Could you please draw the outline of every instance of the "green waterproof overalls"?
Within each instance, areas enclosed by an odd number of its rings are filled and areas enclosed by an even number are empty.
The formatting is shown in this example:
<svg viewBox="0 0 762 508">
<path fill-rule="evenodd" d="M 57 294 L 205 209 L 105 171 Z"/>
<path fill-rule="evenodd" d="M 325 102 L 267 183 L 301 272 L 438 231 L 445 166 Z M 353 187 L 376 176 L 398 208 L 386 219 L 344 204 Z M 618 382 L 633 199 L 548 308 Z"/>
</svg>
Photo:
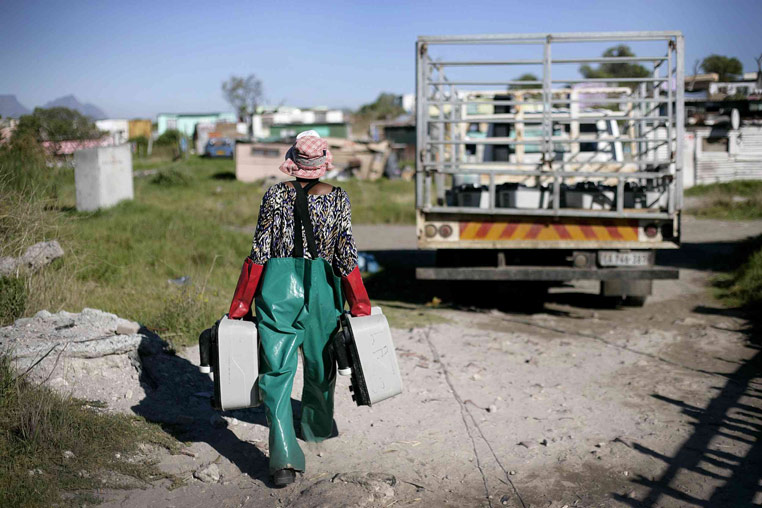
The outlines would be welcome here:
<svg viewBox="0 0 762 508">
<path fill-rule="evenodd" d="M 270 473 L 286 468 L 304 472 L 306 459 L 296 440 L 290 397 L 297 365 L 297 351 L 302 348 L 304 363 L 304 387 L 302 393 L 301 433 L 304 441 L 322 441 L 330 436 L 332 429 L 336 368 L 331 339 L 337 330 L 339 317 L 343 308 L 340 281 L 327 261 L 318 257 L 307 201 L 307 191 L 318 181 L 314 181 L 303 187 L 295 181 L 296 197 L 294 208 L 294 252 L 292 258 L 270 258 L 265 265 L 261 290 L 256 299 L 256 319 L 261 344 L 260 359 L 259 389 L 264 404 L 269 427 Z M 304 259 L 302 228 L 303 227 L 312 259 Z"/>
</svg>

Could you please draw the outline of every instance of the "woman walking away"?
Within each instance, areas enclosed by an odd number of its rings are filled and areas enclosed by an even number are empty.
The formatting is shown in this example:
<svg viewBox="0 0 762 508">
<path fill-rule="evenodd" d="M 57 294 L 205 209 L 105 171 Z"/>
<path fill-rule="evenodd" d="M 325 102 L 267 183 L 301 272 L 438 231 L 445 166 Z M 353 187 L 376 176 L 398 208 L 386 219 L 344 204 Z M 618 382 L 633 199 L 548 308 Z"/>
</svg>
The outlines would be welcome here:
<svg viewBox="0 0 762 508">
<path fill-rule="evenodd" d="M 297 365 L 297 351 L 302 348 L 304 362 L 304 387 L 302 393 L 301 437 L 306 441 L 318 442 L 330 437 L 332 431 L 336 366 L 331 340 L 338 327 L 338 318 L 343 309 L 342 289 L 353 316 L 370 315 L 370 302 L 357 266 L 357 251 L 352 234 L 350 202 L 345 190 L 318 181 L 332 166 L 332 157 L 325 140 L 312 130 L 299 135 L 279 169 L 297 180 L 275 184 L 267 190 L 262 200 L 251 252 L 244 263 L 229 312 L 229 318 L 240 319 L 249 315 L 252 301 L 256 295 L 256 321 L 261 344 L 259 386 L 269 426 L 269 469 L 275 485 L 281 487 L 294 482 L 296 471 L 305 471 L 305 457 L 296 440 L 290 396 Z"/>
</svg>

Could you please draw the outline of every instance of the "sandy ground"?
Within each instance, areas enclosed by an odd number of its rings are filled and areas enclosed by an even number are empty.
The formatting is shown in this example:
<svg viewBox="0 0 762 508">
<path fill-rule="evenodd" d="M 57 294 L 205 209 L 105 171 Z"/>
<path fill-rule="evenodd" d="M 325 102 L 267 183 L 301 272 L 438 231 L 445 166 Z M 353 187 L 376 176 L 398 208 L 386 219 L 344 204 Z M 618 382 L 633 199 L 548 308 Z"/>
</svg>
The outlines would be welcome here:
<svg viewBox="0 0 762 508">
<path fill-rule="evenodd" d="M 444 506 L 578 507 L 583 506 L 749 506 L 762 504 L 762 393 L 760 336 L 743 316 L 723 308 L 712 298 L 706 281 L 743 237 L 762 233 L 762 222 L 684 221 L 684 247 L 678 252 L 660 253 L 658 262 L 682 268 L 680 280 L 655 283 L 655 293 L 643 308 L 610 309 L 600 305 L 595 285 L 585 283 L 552 290 L 541 313 L 512 313 L 508 304 L 497 308 L 424 309 L 436 316 L 435 324 L 393 331 L 405 387 L 403 394 L 370 408 L 356 408 L 349 397 L 347 378 L 338 378 L 335 421 L 340 435 L 321 444 L 303 443 L 308 469 L 292 486 L 278 490 L 271 488 L 267 473 L 267 429 L 261 408 L 225 413 L 221 419 L 208 405 L 211 382 L 197 371 L 198 351 L 191 347 L 180 356 L 156 355 L 145 359 L 143 381 L 154 386 L 128 410 L 165 423 L 167 430 L 188 444 L 184 454 L 155 453 L 163 468 L 187 481 L 172 491 L 162 482 L 143 489 L 101 492 L 108 506 Z M 355 230 L 360 248 L 374 251 L 415 249 L 414 230 L 409 227 L 358 226 Z M 299 414 L 300 371 L 292 402 Z"/>
</svg>

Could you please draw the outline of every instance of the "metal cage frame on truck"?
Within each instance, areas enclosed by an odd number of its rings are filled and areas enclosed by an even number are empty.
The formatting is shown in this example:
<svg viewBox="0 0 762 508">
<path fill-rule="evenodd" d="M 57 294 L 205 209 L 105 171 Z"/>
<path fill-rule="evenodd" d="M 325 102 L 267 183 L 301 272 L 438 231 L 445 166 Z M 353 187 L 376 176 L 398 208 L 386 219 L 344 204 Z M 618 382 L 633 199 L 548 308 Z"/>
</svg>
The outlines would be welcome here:
<svg viewBox="0 0 762 508">
<path fill-rule="evenodd" d="M 634 32 L 420 36 L 416 43 L 416 217 L 419 248 L 437 250 L 437 267 L 417 268 L 418 279 L 567 281 L 581 279 L 601 279 L 603 294 L 649 295 L 651 279 L 678 278 L 677 269 L 653 266 L 655 250 L 679 248 L 682 195 L 684 127 L 684 38 L 680 31 L 646 31 Z M 472 49 L 479 46 L 539 46 L 538 58 L 490 59 L 482 49 L 476 59 L 432 59 L 430 48 L 444 45 Z M 566 54 L 588 43 L 641 44 L 662 49 L 646 56 L 551 57 L 553 47 L 568 44 Z M 603 64 L 638 64 L 636 75 L 612 77 L 553 77 L 557 65 Z M 449 79 L 447 71 L 459 67 L 474 76 L 499 68 L 541 67 L 541 77 L 535 80 Z M 619 253 L 650 251 L 646 267 L 616 267 L 611 262 Z M 608 201 L 597 207 L 584 198 L 589 191 Z M 593 145 L 598 153 L 583 158 Z M 533 127 L 540 135 L 524 136 Z M 594 102 L 583 98 L 598 93 Z"/>
<path fill-rule="evenodd" d="M 416 115 L 417 123 L 416 197 L 419 247 L 426 249 L 471 248 L 564 248 L 599 247 L 636 249 L 673 248 L 679 245 L 679 212 L 682 205 L 682 182 L 684 127 L 684 39 L 680 31 L 641 32 L 479 35 L 467 36 L 420 36 L 416 44 Z M 599 219 L 603 227 L 631 226 L 638 230 L 637 238 L 624 238 L 596 246 L 587 241 L 544 241 L 540 239 L 501 241 L 497 232 L 492 231 L 493 241 L 470 243 L 459 241 L 457 233 L 466 227 L 464 217 L 483 218 L 499 221 L 511 217 L 520 219 L 545 217 L 562 225 L 570 219 Z M 613 118 L 628 125 L 628 134 L 616 137 L 597 137 L 599 143 L 625 143 L 631 147 L 632 161 L 593 165 L 557 159 L 557 146 L 566 144 L 579 154 L 579 145 L 589 140 L 579 136 L 579 123 Z M 542 136 L 533 138 L 471 138 L 463 133 L 462 125 L 472 122 L 519 123 L 526 120 L 515 114 L 497 114 L 475 117 L 464 113 L 469 104 L 501 106 L 533 106 L 542 128 Z M 434 61 L 429 54 L 429 47 L 436 45 L 527 45 L 542 45 L 542 58 L 532 59 L 464 61 Z M 664 41 L 665 54 L 649 56 L 551 58 L 551 48 L 557 44 L 592 42 L 627 43 L 637 41 Z M 546 208 L 511 208 L 497 206 L 496 188 L 500 182 L 513 178 L 533 177 L 548 184 L 551 204 Z M 586 63 L 652 63 L 649 77 L 553 79 L 552 72 L 556 65 Z M 564 182 L 586 180 L 614 182 L 616 193 L 610 209 L 578 209 L 561 206 Z M 515 66 L 541 65 L 542 75 L 538 81 L 450 81 L 444 71 L 453 67 Z M 464 145 L 506 145 L 518 148 L 529 144 L 541 146 L 541 161 L 537 163 L 465 162 L 461 154 Z M 600 104 L 627 104 L 627 114 L 616 116 L 606 112 L 581 114 L 578 107 L 582 99 L 574 97 L 572 88 L 552 88 L 560 84 L 605 86 L 613 84 L 632 93 L 600 99 Z M 488 189 L 488 203 L 482 207 L 446 206 L 446 178 L 465 174 L 478 176 Z M 625 208 L 625 188 L 629 181 L 662 186 L 666 194 L 661 207 L 645 209 Z M 526 85 L 542 86 L 534 92 L 536 99 L 507 100 L 485 99 L 471 99 L 476 92 L 463 92 L 457 87 L 474 86 L 504 87 L 505 93 L 517 93 L 508 87 Z M 428 223 L 437 228 L 444 224 L 456 230 L 449 238 L 425 233 Z M 571 124 L 571 137 L 554 136 L 553 124 Z M 647 222 L 659 224 L 658 235 L 649 238 L 642 234 Z M 568 112 L 557 110 L 558 106 L 568 106 Z"/>
</svg>

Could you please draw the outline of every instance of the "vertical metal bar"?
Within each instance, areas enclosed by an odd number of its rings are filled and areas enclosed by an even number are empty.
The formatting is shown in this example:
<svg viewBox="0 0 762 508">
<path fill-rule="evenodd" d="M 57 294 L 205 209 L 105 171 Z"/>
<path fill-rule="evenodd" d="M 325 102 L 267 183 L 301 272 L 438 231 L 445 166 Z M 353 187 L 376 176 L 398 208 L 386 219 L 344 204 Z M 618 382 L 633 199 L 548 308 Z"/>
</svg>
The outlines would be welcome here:
<svg viewBox="0 0 762 508">
<path fill-rule="evenodd" d="M 624 180 L 623 175 L 619 174 L 617 181 L 616 204 L 616 211 L 622 213 L 624 206 Z"/>
<path fill-rule="evenodd" d="M 444 202 L 445 198 L 445 173 L 437 171 L 434 181 L 436 186 L 437 203 L 440 204 Z M 450 135 L 453 136 L 453 132 L 457 126 L 454 124 L 443 124 L 439 124 L 437 128 L 443 130 L 439 140 L 444 140 L 445 129 L 449 127 L 451 132 Z M 440 163 L 448 162 L 444 158 L 445 152 L 445 147 L 440 145 Z M 447 100 L 451 105 L 451 110 L 448 119 L 453 120 L 452 114 L 455 106 L 451 96 Z M 444 103 L 440 107 L 440 119 L 445 118 L 444 111 Z M 454 152 L 457 145 L 453 144 L 447 148 L 447 152 Z M 439 67 L 439 79 L 444 81 L 445 79 L 442 73 L 442 67 Z M 449 85 L 451 95 L 452 94 L 453 86 Z M 437 87 L 441 94 L 443 87 Z M 449 162 L 456 162 L 452 158 Z M 441 101 L 445 102 L 443 96 Z"/>
<path fill-rule="evenodd" d="M 425 211 L 431 209 L 431 192 L 432 180 L 431 175 L 428 171 L 423 179 L 425 179 L 424 194 L 423 198 L 424 200 L 423 210 Z"/>
<path fill-rule="evenodd" d="M 674 149 L 672 136 L 673 132 L 673 104 L 672 83 L 673 79 L 672 64 L 673 43 L 670 39 L 668 46 L 667 55 L 667 116 L 667 122 L 666 120 L 668 150 L 667 157 L 670 161 L 674 161 Z"/>
<path fill-rule="evenodd" d="M 489 177 L 489 212 L 494 212 L 496 205 L 496 193 L 495 176 L 494 172 L 490 172 Z"/>
<path fill-rule="evenodd" d="M 552 159 L 550 155 L 552 151 L 552 145 L 551 140 L 552 134 L 551 117 L 552 113 L 551 108 L 551 85 L 551 36 L 547 36 L 544 44 L 543 65 L 543 144 L 542 146 L 545 160 L 549 163 Z"/>
<path fill-rule="evenodd" d="M 658 122 L 652 119 L 649 123 L 650 124 L 649 131 L 649 138 L 654 139 L 658 139 L 662 136 L 658 136 Z M 651 156 L 650 157 L 651 161 L 654 162 L 659 159 L 658 152 L 660 147 L 658 143 L 649 143 Z M 659 91 L 659 83 L 653 82 L 649 84 L 652 88 L 651 95 L 653 99 L 658 99 Z M 651 107 L 648 115 L 653 118 L 659 116 L 659 104 L 655 102 Z M 655 62 L 653 67 L 652 77 L 655 78 L 658 76 L 658 68 Z"/>
<path fill-rule="evenodd" d="M 554 174 L 553 185 L 553 210 L 557 213 L 560 208 L 560 189 L 562 181 L 562 177 L 558 174 Z"/>
<path fill-rule="evenodd" d="M 640 120 L 638 123 L 639 130 L 637 138 L 641 139 L 644 138 L 646 130 L 645 121 L 643 120 L 646 114 L 646 103 L 640 102 L 638 106 Z M 645 161 L 647 148 L 647 143 L 640 141 L 638 143 L 638 162 L 642 162 Z M 638 99 L 646 99 L 646 92 L 645 83 L 640 83 L 638 87 Z"/>
<path fill-rule="evenodd" d="M 438 197 L 440 182 L 444 179 L 444 175 L 440 172 L 441 165 L 445 163 L 445 152 L 446 148 L 443 142 L 445 141 L 445 130 L 447 126 L 445 122 L 441 122 L 436 125 L 437 133 L 437 137 L 440 142 L 437 149 L 437 159 L 438 164 L 435 175 L 434 180 L 437 186 L 437 195 Z M 445 109 L 447 100 L 444 94 L 444 86 L 436 85 L 437 97 L 441 104 L 438 105 L 438 113 L 437 118 L 440 120 L 446 120 Z M 441 66 L 436 66 L 437 74 L 437 80 L 441 82 L 445 80 Z M 429 179 L 429 185 L 431 185 L 431 179 Z M 442 181 L 442 189 L 444 189 Z M 426 203 L 430 204 L 430 200 Z"/>
<path fill-rule="evenodd" d="M 416 208 L 420 209 L 423 204 L 423 161 L 425 149 L 425 130 L 427 127 L 423 112 L 427 106 L 425 103 L 425 88 L 423 76 L 423 70 L 425 62 L 423 60 L 425 46 L 422 42 L 418 41 L 415 46 L 416 58 L 416 154 L 415 158 L 416 178 Z"/>
<path fill-rule="evenodd" d="M 433 66 L 429 65 L 429 59 L 428 54 L 425 54 L 424 67 L 424 78 L 426 86 L 426 98 L 430 95 L 437 100 L 441 100 L 441 96 L 438 85 L 432 85 L 434 70 Z M 424 210 L 428 210 L 431 206 L 431 196 L 432 186 L 431 169 L 426 169 L 424 175 L 424 189 L 423 204 Z M 435 137 L 432 131 L 432 126 L 439 133 L 442 126 L 438 124 L 433 124 L 429 122 L 430 116 L 430 104 L 427 103 L 424 113 L 424 117 L 427 127 L 426 131 L 427 139 Z M 438 116 L 441 116 L 442 105 L 437 105 Z M 428 163 L 430 152 L 428 148 L 425 153 Z M 439 146 L 438 151 L 441 152 L 443 148 Z M 436 93 L 432 90 L 436 89 Z M 437 162 L 441 163 L 441 159 Z"/>
<path fill-rule="evenodd" d="M 572 139 L 579 139 L 580 135 L 580 127 L 579 116 L 580 110 L 579 95 L 576 90 L 572 90 L 569 94 L 569 98 L 572 102 L 570 104 L 570 115 L 573 119 L 570 123 L 569 137 Z M 570 155 L 570 160 L 573 153 L 575 157 L 580 151 L 580 142 L 574 142 L 569 145 Z"/>
<path fill-rule="evenodd" d="M 452 112 L 451 117 L 456 122 L 462 120 L 461 107 L 457 100 L 457 89 L 453 86 L 451 86 L 450 91 Z M 453 158 L 451 162 L 459 165 L 462 157 L 461 152 L 466 148 L 462 145 L 458 144 L 453 144 Z M 457 130 L 454 130 L 452 134 L 454 139 L 459 141 L 459 140 L 463 139 L 461 130 L 469 127 L 459 123 L 454 123 L 453 127 L 457 126 Z"/>
<path fill-rule="evenodd" d="M 675 168 L 677 184 L 677 190 L 675 198 L 675 206 L 678 211 L 682 208 L 683 192 L 684 145 L 685 137 L 684 86 L 685 77 L 684 62 L 684 37 L 680 34 L 676 39 L 676 114 L 675 118 L 676 126 L 677 145 L 676 164 Z"/>
</svg>

